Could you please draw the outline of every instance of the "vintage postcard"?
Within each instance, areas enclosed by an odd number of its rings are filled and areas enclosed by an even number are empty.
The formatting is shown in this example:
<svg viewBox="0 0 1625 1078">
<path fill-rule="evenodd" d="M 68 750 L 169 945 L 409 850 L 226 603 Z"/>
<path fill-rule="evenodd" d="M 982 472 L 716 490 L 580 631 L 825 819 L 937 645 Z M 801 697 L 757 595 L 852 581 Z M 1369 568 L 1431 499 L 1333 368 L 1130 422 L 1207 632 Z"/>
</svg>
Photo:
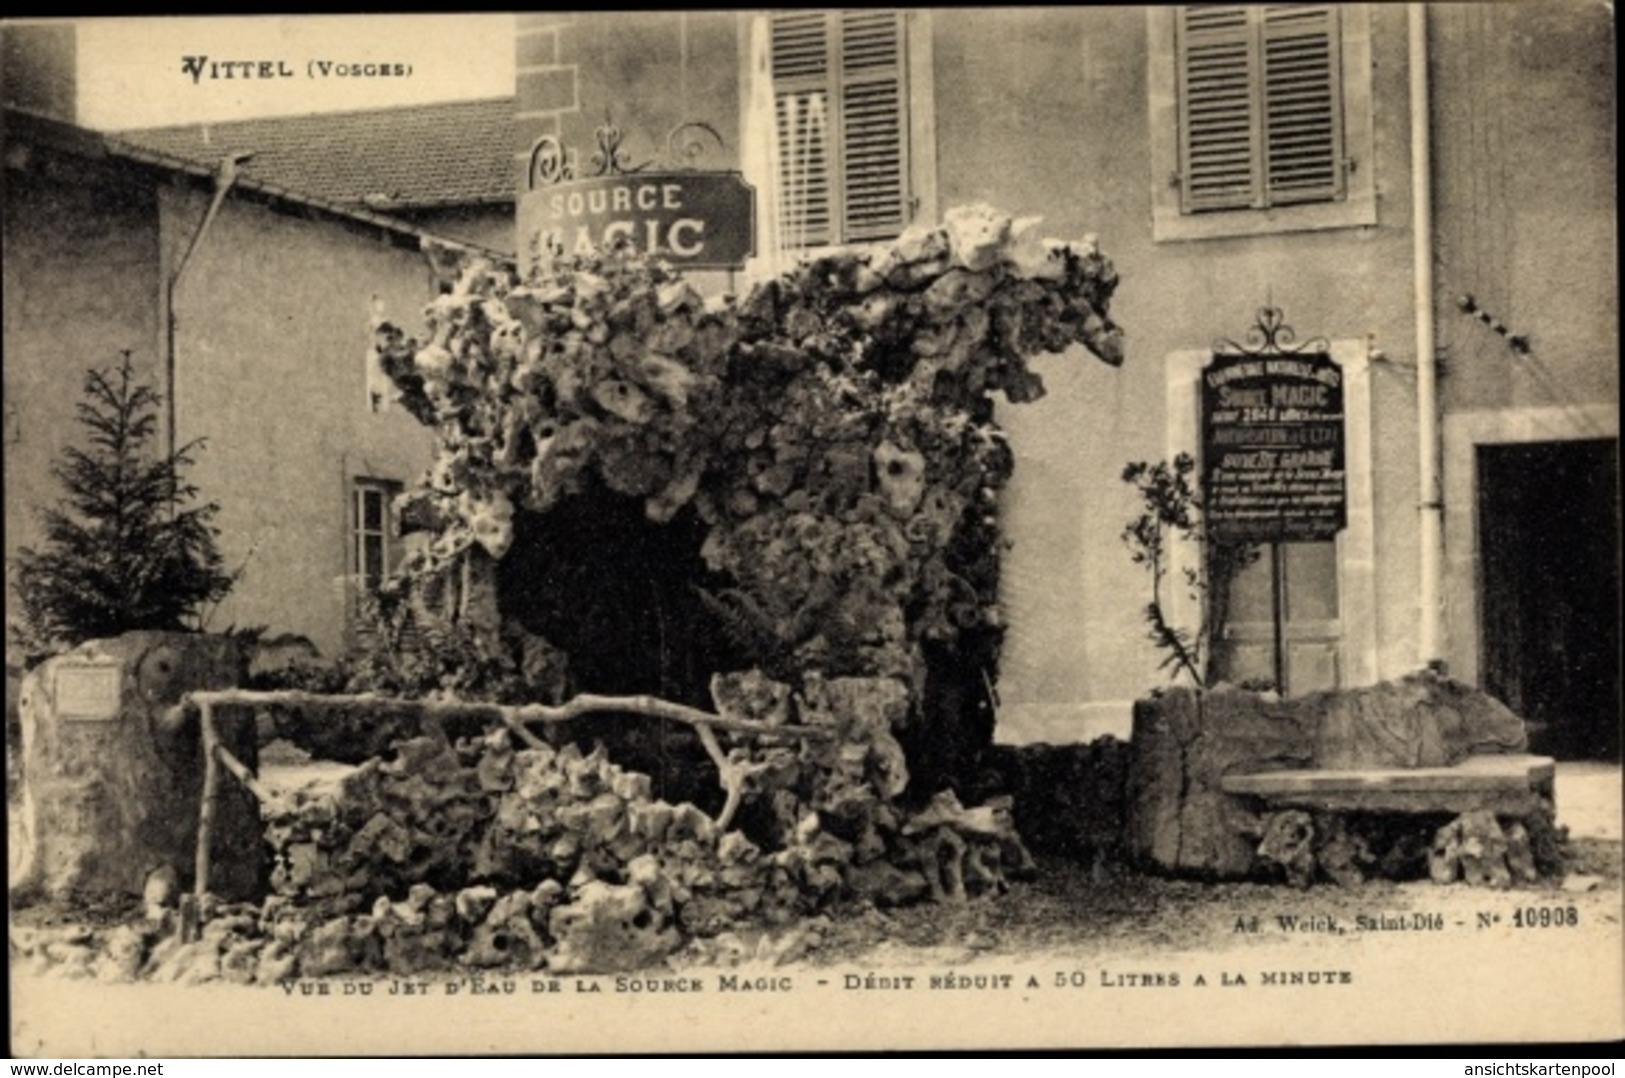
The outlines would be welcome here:
<svg viewBox="0 0 1625 1078">
<path fill-rule="evenodd" d="M 12 1054 L 79 1057 L 1600 1044 L 1625 1036 L 1621 761 L 1615 35 L 1611 6 L 1317 4 L 4 20 L 3 39 L 7 797 Z"/>
</svg>

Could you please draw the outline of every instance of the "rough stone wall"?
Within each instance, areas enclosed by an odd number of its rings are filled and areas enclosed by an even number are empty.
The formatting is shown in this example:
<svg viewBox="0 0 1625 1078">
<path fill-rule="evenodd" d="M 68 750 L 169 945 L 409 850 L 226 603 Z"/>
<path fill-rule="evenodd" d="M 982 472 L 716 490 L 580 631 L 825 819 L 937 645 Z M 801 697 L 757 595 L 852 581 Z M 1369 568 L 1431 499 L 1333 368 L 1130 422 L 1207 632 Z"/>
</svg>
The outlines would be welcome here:
<svg viewBox="0 0 1625 1078">
<path fill-rule="evenodd" d="M 576 745 L 514 748 L 508 730 L 452 743 L 435 735 L 396 741 L 390 761 L 374 758 L 332 780 L 292 791 L 270 807 L 267 837 L 274 852 L 273 897 L 259 913 L 260 936 L 282 941 L 269 953 L 308 974 L 358 968 L 408 973 L 455 964 L 596 971 L 645 967 L 689 940 L 755 924 L 779 925 L 847 897 L 896 904 L 928 898 L 946 902 L 1001 889 L 1033 866 L 1011 823 L 1009 798 L 967 811 L 951 793 L 910 814 L 893 805 L 907 780 L 906 764 L 889 728 L 907 700 L 902 685 L 885 679 L 813 679 L 800 694 L 756 678 L 719 679 L 718 706 L 724 716 L 760 722 L 756 734 L 717 734 L 728 742 L 722 766 L 741 777 L 740 796 L 766 810 L 752 834 L 733 826 L 730 808 L 714 818 L 692 804 L 655 798 L 649 777 L 613 764 L 601 747 L 585 755 Z M 777 733 L 793 710 L 798 729 L 820 735 Z"/>
</svg>

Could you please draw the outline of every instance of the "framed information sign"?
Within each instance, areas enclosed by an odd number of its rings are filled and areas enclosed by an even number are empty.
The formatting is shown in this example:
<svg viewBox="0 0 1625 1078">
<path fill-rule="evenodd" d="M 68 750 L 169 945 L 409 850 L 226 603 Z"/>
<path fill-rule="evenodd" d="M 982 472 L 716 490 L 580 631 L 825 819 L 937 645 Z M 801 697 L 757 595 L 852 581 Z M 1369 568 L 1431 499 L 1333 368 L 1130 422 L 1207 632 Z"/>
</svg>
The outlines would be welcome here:
<svg viewBox="0 0 1625 1078">
<path fill-rule="evenodd" d="M 1228 353 L 1216 351 L 1201 380 L 1203 469 L 1206 525 L 1210 538 L 1231 543 L 1331 540 L 1347 523 L 1343 371 L 1327 352 L 1306 350 L 1298 353 Z"/>
</svg>

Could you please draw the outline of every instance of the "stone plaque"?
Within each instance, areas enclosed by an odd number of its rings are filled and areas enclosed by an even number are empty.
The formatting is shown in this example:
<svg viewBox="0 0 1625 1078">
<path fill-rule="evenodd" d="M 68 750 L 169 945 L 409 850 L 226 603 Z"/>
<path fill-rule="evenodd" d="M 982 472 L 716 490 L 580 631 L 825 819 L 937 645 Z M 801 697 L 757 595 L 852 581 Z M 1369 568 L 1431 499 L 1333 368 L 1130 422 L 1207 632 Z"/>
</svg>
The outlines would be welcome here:
<svg viewBox="0 0 1625 1078">
<path fill-rule="evenodd" d="M 57 668 L 55 680 L 56 709 L 58 717 L 64 720 L 89 721 L 109 721 L 117 718 L 121 702 L 122 668 L 120 664 L 66 665 Z"/>
</svg>

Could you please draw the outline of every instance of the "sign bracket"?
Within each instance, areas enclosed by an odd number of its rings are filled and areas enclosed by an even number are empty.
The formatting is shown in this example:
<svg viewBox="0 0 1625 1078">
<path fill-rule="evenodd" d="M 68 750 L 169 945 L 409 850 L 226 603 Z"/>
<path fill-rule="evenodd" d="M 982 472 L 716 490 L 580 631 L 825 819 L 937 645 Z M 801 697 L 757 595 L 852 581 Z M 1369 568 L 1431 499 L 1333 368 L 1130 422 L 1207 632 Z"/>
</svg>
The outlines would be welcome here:
<svg viewBox="0 0 1625 1078">
<path fill-rule="evenodd" d="M 1213 357 L 1230 356 L 1266 357 L 1271 356 L 1293 356 L 1310 353 L 1330 353 L 1330 343 L 1327 338 L 1318 336 L 1297 344 L 1294 328 L 1285 324 L 1283 310 L 1273 306 L 1265 306 L 1257 309 L 1255 324 L 1248 328 L 1244 336 L 1245 344 L 1226 338 L 1216 339 L 1212 346 Z"/>
</svg>

